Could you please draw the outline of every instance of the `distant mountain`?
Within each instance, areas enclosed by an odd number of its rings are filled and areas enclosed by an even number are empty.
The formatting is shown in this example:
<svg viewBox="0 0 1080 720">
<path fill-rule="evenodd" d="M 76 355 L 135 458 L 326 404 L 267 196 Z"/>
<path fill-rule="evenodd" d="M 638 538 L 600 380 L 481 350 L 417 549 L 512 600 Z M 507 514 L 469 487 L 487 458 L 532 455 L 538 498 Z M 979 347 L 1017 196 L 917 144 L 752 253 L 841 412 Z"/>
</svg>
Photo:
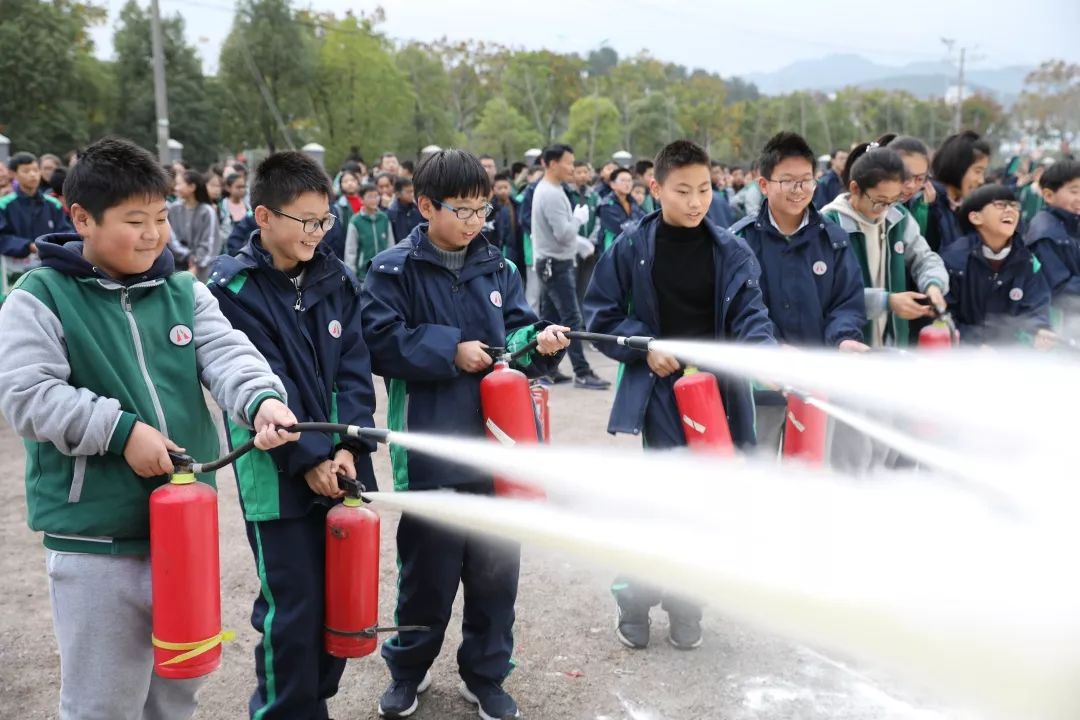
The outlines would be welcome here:
<svg viewBox="0 0 1080 720">
<path fill-rule="evenodd" d="M 947 62 L 916 62 L 901 66 L 893 66 L 876 63 L 856 54 L 834 54 L 820 58 L 795 62 L 774 72 L 748 74 L 744 79 L 754 83 L 763 94 L 771 95 L 782 94 L 799 90 L 815 90 L 828 92 L 851 86 L 906 91 L 920 97 L 940 96 L 945 92 L 946 86 L 955 83 L 955 69 Z M 1006 104 L 1012 101 L 1022 91 L 1024 78 L 1032 68 L 1024 66 L 1009 66 L 995 69 L 973 69 L 967 73 L 965 84 L 969 93 L 979 90 L 993 95 Z"/>
</svg>

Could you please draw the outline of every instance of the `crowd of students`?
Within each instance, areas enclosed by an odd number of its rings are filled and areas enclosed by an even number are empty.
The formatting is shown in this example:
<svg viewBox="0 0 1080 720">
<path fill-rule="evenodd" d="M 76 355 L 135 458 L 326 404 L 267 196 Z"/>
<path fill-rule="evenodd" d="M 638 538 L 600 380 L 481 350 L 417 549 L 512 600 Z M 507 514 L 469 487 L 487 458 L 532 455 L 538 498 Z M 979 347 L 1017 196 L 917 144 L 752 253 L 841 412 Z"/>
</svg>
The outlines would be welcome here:
<svg viewBox="0 0 1080 720">
<path fill-rule="evenodd" d="M 270 155 L 251 174 L 238 162 L 203 175 L 181 165 L 163 169 L 144 149 L 110 138 L 86 147 L 59 186 L 45 189 L 60 170 L 24 153 L 11 158 L 15 189 L 0 199 L 0 247 L 6 294 L 0 314 L 0 409 L 27 443 L 29 526 L 44 533 L 61 667 L 61 718 L 191 716 L 199 681 L 168 681 L 151 675 L 146 500 L 172 467 L 168 452 L 182 447 L 203 459 L 218 454 L 213 425 L 201 404 L 200 381 L 225 410 L 230 445 L 255 437 L 259 449 L 235 464 L 242 509 L 260 586 L 252 614 L 257 682 L 249 703 L 252 718 L 326 718 L 345 665 L 322 650 L 325 515 L 342 496 L 339 474 L 375 489 L 371 443 L 282 430 L 301 420 L 374 426 L 374 375 L 386 382 L 389 429 L 482 437 L 479 383 L 494 361 L 489 348 L 537 346 L 516 365 L 542 383 L 569 381 L 557 368 L 569 354 L 575 388 L 608 389 L 568 330 L 859 351 L 913 345 L 919 325 L 949 311 L 965 344 L 1056 346 L 1080 288 L 1080 163 L 1068 158 L 986 183 L 992 149 L 975 133 L 953 135 L 932 153 L 916 138 L 887 136 L 835 153 L 826 170 L 800 135 L 782 131 L 770 139 L 750 168 L 724 166 L 688 140 L 675 142 L 629 169 L 608 162 L 596 172 L 566 145 L 552 144 L 533 163 L 501 170 L 493 158 L 450 149 L 432 154 L 415 167 L 387 152 L 373 173 L 356 157 L 331 179 L 313 159 L 295 151 Z M 399 525 L 396 621 L 405 627 L 381 649 L 391 677 L 378 706 L 382 717 L 408 717 L 429 685 L 459 584 L 464 586 L 463 641 L 457 652 L 462 694 L 485 719 L 519 716 L 508 690 L 520 556 L 517 547 L 403 515 Z M 640 436 L 651 452 L 685 445 L 672 385 L 686 370 L 676 356 L 602 344 L 597 349 L 621 363 L 607 430 Z M 650 609 L 660 603 L 670 615 L 669 642 L 686 651 L 702 644 L 700 606 L 627 574 L 614 582 L 618 641 L 638 650 L 650 644 Z M 732 440 L 741 448 L 777 445 L 785 413 L 779 395 L 738 378 L 720 379 Z M 394 489 L 492 493 L 491 478 L 395 446 L 390 454 Z M 1041 201 L 1022 204 L 1016 185 Z M 83 621 L 90 606 L 100 608 L 92 625 Z"/>
</svg>

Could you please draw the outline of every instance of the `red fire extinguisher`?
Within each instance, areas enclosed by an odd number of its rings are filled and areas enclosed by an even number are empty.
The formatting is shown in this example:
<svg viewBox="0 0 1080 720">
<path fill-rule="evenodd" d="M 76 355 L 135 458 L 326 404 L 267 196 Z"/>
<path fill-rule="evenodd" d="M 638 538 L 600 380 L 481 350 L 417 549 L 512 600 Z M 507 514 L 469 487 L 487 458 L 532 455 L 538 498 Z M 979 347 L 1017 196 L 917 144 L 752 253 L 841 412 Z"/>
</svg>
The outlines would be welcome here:
<svg viewBox="0 0 1080 720">
<path fill-rule="evenodd" d="M 550 395 L 548 388 L 535 382 L 535 384 L 530 384 L 530 390 L 534 404 L 537 417 L 540 424 L 543 442 L 549 444 L 551 440 L 551 434 L 550 411 L 549 407 Z"/>
<path fill-rule="evenodd" d="M 157 675 L 170 679 L 190 679 L 208 674 L 220 665 L 221 643 L 232 635 L 221 631 L 221 615 L 218 534 L 217 494 L 211 486 L 197 481 L 190 468 L 180 465 L 167 484 L 152 491 L 150 499 L 150 551 L 152 586 L 152 643 L 154 647 L 154 670 Z"/>
<path fill-rule="evenodd" d="M 325 592 L 325 621 L 324 646 L 327 653 L 335 657 L 348 658 L 362 657 L 373 653 L 377 646 L 379 569 L 380 519 L 376 513 L 364 506 L 361 498 L 346 496 L 342 503 L 331 509 L 326 519 Z"/>
<path fill-rule="evenodd" d="M 943 350 L 951 348 L 954 342 L 954 332 L 946 323 L 938 321 L 926 326 L 920 331 L 918 339 L 918 346 L 920 350 Z"/>
<path fill-rule="evenodd" d="M 704 451 L 729 457 L 735 454 L 726 415 L 716 377 L 709 372 L 699 372 L 697 368 L 691 366 L 686 368 L 682 377 L 674 383 L 674 393 L 688 447 L 698 451 Z"/>
<path fill-rule="evenodd" d="M 787 413 L 783 441 L 783 459 L 788 460 L 795 460 L 808 465 L 824 467 L 826 463 L 826 444 L 829 419 L 825 412 L 816 406 L 808 402 L 806 397 L 796 392 L 787 390 Z"/>
<path fill-rule="evenodd" d="M 523 373 L 510 368 L 507 359 L 501 358 L 495 362 L 493 370 L 480 382 L 481 406 L 487 436 L 504 445 L 537 444 L 540 438 L 532 393 L 527 379 Z M 502 497 L 513 497 L 525 499 L 544 499 L 547 495 L 533 484 L 496 476 L 495 481 L 495 495 Z"/>
</svg>

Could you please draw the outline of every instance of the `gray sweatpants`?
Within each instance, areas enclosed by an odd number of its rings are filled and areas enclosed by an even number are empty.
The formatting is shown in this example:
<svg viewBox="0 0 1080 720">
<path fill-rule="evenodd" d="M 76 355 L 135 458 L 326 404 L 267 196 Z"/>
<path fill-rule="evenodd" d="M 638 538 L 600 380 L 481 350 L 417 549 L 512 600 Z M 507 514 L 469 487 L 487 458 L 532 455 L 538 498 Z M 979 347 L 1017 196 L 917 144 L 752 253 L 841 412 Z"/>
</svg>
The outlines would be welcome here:
<svg viewBox="0 0 1080 720">
<path fill-rule="evenodd" d="M 98 555 L 47 551 L 46 563 L 49 577 L 54 626 L 61 657 L 61 675 L 60 720 L 185 720 L 194 714 L 196 707 L 195 693 L 204 680 L 167 680 L 153 674 L 150 562 L 147 558 Z"/>
</svg>

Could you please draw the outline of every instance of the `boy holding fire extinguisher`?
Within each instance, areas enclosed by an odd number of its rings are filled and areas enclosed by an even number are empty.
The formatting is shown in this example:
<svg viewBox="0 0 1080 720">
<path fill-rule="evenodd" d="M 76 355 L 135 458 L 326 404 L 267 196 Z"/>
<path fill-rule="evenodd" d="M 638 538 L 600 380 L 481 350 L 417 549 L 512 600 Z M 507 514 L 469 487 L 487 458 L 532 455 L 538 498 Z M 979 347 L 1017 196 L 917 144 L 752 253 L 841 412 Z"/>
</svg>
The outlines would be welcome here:
<svg viewBox="0 0 1080 720">
<path fill-rule="evenodd" d="M 77 234 L 46 235 L 36 241 L 43 266 L 24 275 L 0 311 L 0 409 L 27 444 L 26 481 L 29 526 L 44 533 L 55 632 L 61 656 L 60 719 L 67 720 L 107 718 L 184 719 L 193 716 L 200 679 L 166 679 L 153 673 L 149 539 L 149 495 L 175 470 L 168 452 L 189 452 L 197 458 L 213 458 L 218 452 L 217 433 L 204 401 L 202 382 L 234 422 L 255 428 L 257 447 L 268 449 L 297 438 L 278 429 L 297 422 L 282 401 L 286 392 L 261 355 L 243 335 L 232 328 L 208 290 L 188 272 L 174 273 L 165 199 L 172 187 L 158 162 L 145 150 L 125 140 L 104 139 L 83 150 L 63 186 Z M 199 474 L 202 482 L 213 483 L 213 474 Z"/>
<path fill-rule="evenodd" d="M 775 342 L 759 284 L 760 270 L 755 257 L 745 243 L 706 219 L 713 193 L 709 155 L 689 140 L 670 143 L 656 157 L 651 189 L 663 208 L 643 218 L 636 227 L 619 236 L 598 262 L 584 300 L 587 330 L 623 336 L 648 336 L 669 339 L 718 339 L 767 344 Z M 604 342 L 600 351 L 623 363 L 607 431 L 641 435 L 650 450 L 685 446 L 686 441 L 673 387 L 685 370 L 675 357 L 656 351 L 642 352 Z M 611 586 L 617 602 L 617 638 L 625 645 L 636 650 L 649 645 L 651 607 L 662 602 L 670 617 L 669 640 L 678 649 L 694 649 L 702 644 L 701 609 L 696 603 L 622 576 Z M 754 406 L 748 382 L 720 377 L 720 387 L 732 440 L 739 448 L 755 445 Z"/>
<path fill-rule="evenodd" d="M 816 158 L 804 138 L 792 132 L 779 132 L 764 145 L 758 164 L 760 174 L 756 181 L 765 198 L 756 217 L 745 217 L 730 228 L 731 233 L 745 240 L 758 259 L 761 269 L 761 286 L 777 340 L 792 346 L 834 347 L 843 352 L 865 352 L 870 348 L 862 342 L 866 318 L 863 277 L 847 233 L 839 225 L 821 216 L 812 203 L 816 184 L 814 173 Z M 783 427 L 787 418 L 786 400 L 780 392 L 759 388 L 755 393 L 759 444 L 774 456 L 780 446 Z"/>
<path fill-rule="evenodd" d="M 489 347 L 521 348 L 535 339 L 539 347 L 516 362 L 536 375 L 554 371 L 567 344 L 566 328 L 541 323 L 527 304 L 518 269 L 479 233 L 491 211 L 491 179 L 477 158 L 461 150 L 443 150 L 422 161 L 413 178 L 419 209 L 426 220 L 398 245 L 374 257 L 364 283 L 362 319 L 374 371 L 388 381 L 388 428 L 470 437 L 485 435 L 480 406 L 480 382 L 492 362 Z M 514 607 L 518 583 L 520 552 L 517 546 L 436 525 L 404 513 L 398 527 L 399 587 L 396 620 L 400 625 L 427 626 L 426 630 L 402 631 L 385 643 L 382 651 L 393 680 L 378 704 L 381 717 L 408 717 L 418 708 L 418 695 L 431 685 L 429 669 L 439 653 L 459 583 L 465 586 L 463 641 L 457 652 L 462 696 L 477 707 L 481 718 L 517 718 L 517 705 L 501 685 L 512 669 Z M 446 462 L 392 446 L 391 460 L 397 490 L 432 490 L 442 488 L 491 494 L 492 479 Z"/>
<path fill-rule="evenodd" d="M 292 151 L 271 155 L 258 166 L 251 187 L 251 203 L 258 228 L 235 257 L 220 256 L 209 281 L 226 317 L 257 346 L 288 391 L 289 405 L 301 422 L 335 422 L 372 428 L 375 399 L 368 354 L 360 320 L 360 284 L 324 240 L 337 218 L 327 210 L 332 183 L 321 166 L 303 153 Z M 251 716 L 260 720 L 327 719 L 327 700 L 336 693 L 346 660 L 329 655 L 323 647 L 326 513 L 344 494 L 337 484 L 339 473 L 356 480 L 367 490 L 376 490 L 371 458 L 374 442 L 339 438 L 308 431 L 296 442 L 268 453 L 253 452 L 234 463 L 245 522 L 260 581 L 260 592 L 253 605 L 252 624 L 263 636 L 255 651 L 257 685 L 249 704 Z M 233 447 L 248 441 L 249 430 L 230 422 L 230 440 Z"/>
</svg>

